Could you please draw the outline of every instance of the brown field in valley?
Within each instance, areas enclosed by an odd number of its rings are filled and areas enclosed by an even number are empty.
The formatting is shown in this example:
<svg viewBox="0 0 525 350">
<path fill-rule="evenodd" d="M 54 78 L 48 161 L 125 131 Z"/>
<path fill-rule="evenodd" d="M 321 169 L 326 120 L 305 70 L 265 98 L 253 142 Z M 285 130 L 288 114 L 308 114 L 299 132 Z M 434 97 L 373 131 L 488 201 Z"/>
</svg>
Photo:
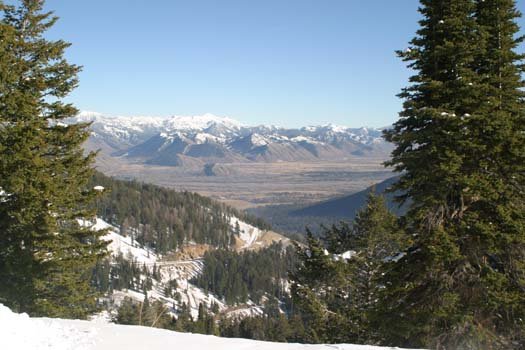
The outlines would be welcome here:
<svg viewBox="0 0 525 350">
<path fill-rule="evenodd" d="M 226 163 L 216 164 L 213 168 L 214 176 L 206 176 L 200 168 L 156 166 L 125 162 L 119 158 L 99 157 L 97 164 L 99 169 L 108 175 L 142 181 L 180 190 L 192 191 L 222 201 L 240 209 L 269 205 L 292 204 L 307 204 L 355 192 L 392 176 L 391 172 L 382 166 L 383 158 L 357 158 L 342 162 L 286 162 L 264 163 Z"/>
</svg>

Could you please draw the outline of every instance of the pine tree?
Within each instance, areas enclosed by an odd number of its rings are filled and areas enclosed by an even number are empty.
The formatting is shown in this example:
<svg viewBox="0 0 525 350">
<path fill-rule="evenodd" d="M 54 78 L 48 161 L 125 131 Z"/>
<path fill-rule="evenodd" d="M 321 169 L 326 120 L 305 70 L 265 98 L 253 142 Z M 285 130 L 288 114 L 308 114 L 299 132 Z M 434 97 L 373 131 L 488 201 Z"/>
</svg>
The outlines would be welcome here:
<svg viewBox="0 0 525 350">
<path fill-rule="evenodd" d="M 311 232 L 307 232 L 307 238 L 306 247 L 296 246 L 298 258 L 298 266 L 294 272 L 290 273 L 291 293 L 294 304 L 294 310 L 300 314 L 305 326 L 306 336 L 305 341 L 312 343 L 336 343 L 349 342 L 356 339 L 356 330 L 348 312 L 349 301 L 348 296 L 351 290 L 351 280 L 347 278 L 349 273 L 349 265 L 341 261 L 336 261 L 319 240 L 314 237 Z"/>
<path fill-rule="evenodd" d="M 117 310 L 117 314 L 115 317 L 114 321 L 119 324 L 132 325 L 139 325 L 139 316 L 140 308 L 131 298 L 127 297 L 122 300 L 122 302 Z"/>
<path fill-rule="evenodd" d="M 88 124 L 66 125 L 60 121 L 75 115 L 78 110 L 61 100 L 77 86 L 77 77 L 80 67 L 68 63 L 62 56 L 69 44 L 62 41 L 51 41 L 44 38 L 44 34 L 57 20 L 51 13 L 42 13 L 43 0 L 23 0 L 19 7 L 0 4 L 1 17 L 0 22 L 0 75 L 0 187 L 4 194 L 0 208 L 0 278 L 3 282 L 0 287 L 0 301 L 16 310 L 38 315 L 84 317 L 94 307 L 96 295 L 89 286 L 92 268 L 98 258 L 104 254 L 104 245 L 98 239 L 102 232 L 93 232 L 89 227 L 81 226 L 77 220 L 91 218 L 94 214 L 88 207 L 96 192 L 87 188 L 94 154 L 84 155 L 81 145 L 89 135 Z"/>
<path fill-rule="evenodd" d="M 514 20 L 517 15 L 513 1 L 493 0 L 422 0 L 420 28 L 409 49 L 399 54 L 417 73 L 400 95 L 405 100 L 399 121 L 384 136 L 396 146 L 389 164 L 403 174 L 394 188 L 404 193 L 399 200 L 411 199 L 411 207 L 405 218 L 407 232 L 414 237 L 415 243 L 401 260 L 393 263 L 383 282 L 387 287 L 383 296 L 382 313 L 379 318 L 387 342 L 399 345 L 464 348 L 509 348 L 523 328 L 523 252 L 524 245 L 523 168 L 524 164 L 523 101 L 520 56 L 513 52 L 520 40 L 513 37 L 518 30 Z"/>
<path fill-rule="evenodd" d="M 193 331 L 193 327 L 192 325 L 193 321 L 189 307 L 184 301 L 181 306 L 181 309 L 179 310 L 178 317 L 175 324 L 175 330 L 183 332 L 189 332 Z"/>
<path fill-rule="evenodd" d="M 299 264 L 296 272 L 291 274 L 292 288 L 292 296 L 294 300 L 294 306 L 306 323 L 308 333 L 317 336 L 308 340 L 312 342 L 345 342 L 368 343 L 378 341 L 370 319 L 375 308 L 379 292 L 382 287 L 379 281 L 383 271 L 384 261 L 398 255 L 406 244 L 399 227 L 397 217 L 388 211 L 384 198 L 371 192 L 368 197 L 366 205 L 359 211 L 352 225 L 343 222 L 328 229 L 324 229 L 322 242 L 308 235 L 306 248 L 299 248 Z"/>
<path fill-rule="evenodd" d="M 356 329 L 358 343 L 372 343 L 377 341 L 378 336 L 371 321 L 381 289 L 385 287 L 380 282 L 384 269 L 385 261 L 396 259 L 408 244 L 410 240 L 404 236 L 399 227 L 397 217 L 388 210 L 384 197 L 370 192 L 366 204 L 357 214 L 352 226 L 352 234 L 348 244 L 354 250 L 354 254 L 347 262 L 350 266 L 348 278 L 352 281 L 351 307 Z"/>
<path fill-rule="evenodd" d="M 519 343 L 525 348 L 525 233 L 525 116 L 524 112 L 525 100 L 523 73 L 525 69 L 523 65 L 525 56 L 516 52 L 524 37 L 518 36 L 519 28 L 516 21 L 521 15 L 516 9 L 515 0 L 476 0 L 476 19 L 484 38 L 484 51 L 475 66 L 482 79 L 484 99 L 479 111 L 474 115 L 472 128 L 479 151 L 473 158 L 477 161 L 479 171 L 473 177 L 470 196 L 475 198 L 465 218 L 468 236 L 478 238 L 469 240 L 470 245 L 479 247 L 478 256 L 469 256 L 470 260 L 482 261 L 480 269 L 481 284 L 476 291 L 490 330 L 503 338 L 504 346 Z"/>
</svg>

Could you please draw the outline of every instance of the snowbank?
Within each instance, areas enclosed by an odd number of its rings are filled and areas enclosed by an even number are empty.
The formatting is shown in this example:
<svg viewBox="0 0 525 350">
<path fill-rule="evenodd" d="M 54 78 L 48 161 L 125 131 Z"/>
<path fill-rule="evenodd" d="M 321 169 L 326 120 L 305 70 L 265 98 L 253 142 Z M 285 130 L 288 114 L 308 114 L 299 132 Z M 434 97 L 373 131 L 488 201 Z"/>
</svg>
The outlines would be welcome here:
<svg viewBox="0 0 525 350">
<path fill-rule="evenodd" d="M 186 349 L 199 350 L 211 349 L 218 350 L 349 350 L 371 350 L 388 349 L 379 347 L 352 345 L 309 345 L 263 342 L 244 339 L 232 339 L 186 333 L 181 333 L 152 328 L 136 326 L 126 326 L 100 322 L 41 318 L 30 318 L 25 314 L 17 314 L 12 312 L 6 307 L 0 304 L 0 324 L 2 349 L 11 350 L 41 350 L 45 349 L 62 350 L 113 350 L 117 349 L 136 350 Z"/>
<path fill-rule="evenodd" d="M 8 308 L 0 304 L 0 340 L 2 349 L 11 350 L 49 349 L 58 350 L 65 350 L 76 349 L 81 350 L 96 349 L 94 341 L 96 332 L 94 323 L 91 327 L 87 321 L 85 328 L 80 329 L 67 321 L 56 319 L 32 319 L 26 314 L 15 314 Z"/>
</svg>

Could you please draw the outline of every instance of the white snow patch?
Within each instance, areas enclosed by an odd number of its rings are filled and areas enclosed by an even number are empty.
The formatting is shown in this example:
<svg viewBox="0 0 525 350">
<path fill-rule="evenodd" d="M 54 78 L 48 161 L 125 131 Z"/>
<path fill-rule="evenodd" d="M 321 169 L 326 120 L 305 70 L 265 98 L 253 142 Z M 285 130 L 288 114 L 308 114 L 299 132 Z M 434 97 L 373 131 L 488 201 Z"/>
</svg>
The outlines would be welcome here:
<svg viewBox="0 0 525 350">
<path fill-rule="evenodd" d="M 239 224 L 239 230 L 240 228 L 239 237 L 244 243 L 244 246 L 241 248 L 248 248 L 254 245 L 262 233 L 260 229 L 244 222 L 233 215 L 230 219 L 230 223 L 231 227 L 235 228 L 237 223 Z"/>
<path fill-rule="evenodd" d="M 292 343 L 277 343 L 257 341 L 245 339 L 223 338 L 212 336 L 187 333 L 182 333 L 147 327 L 118 325 L 107 323 L 88 321 L 40 318 L 30 318 L 26 315 L 13 313 L 6 307 L 0 304 L 0 329 L 2 329 L 2 349 L 31 350 L 113 350 L 117 349 L 136 350 L 162 350 L 170 348 L 200 350 L 212 349 L 217 350 L 327 350 L 331 349 L 342 350 L 364 350 L 397 349 L 363 345 L 340 344 L 328 345 L 307 345 Z"/>
<path fill-rule="evenodd" d="M 4 203 L 7 202 L 12 195 L 13 194 L 6 193 L 0 186 L 0 203 Z"/>
<path fill-rule="evenodd" d="M 393 256 L 387 257 L 382 261 L 386 262 L 397 262 L 402 259 L 402 258 L 406 256 L 406 254 L 405 252 L 401 252 Z"/>
<path fill-rule="evenodd" d="M 351 250 L 347 251 L 346 251 L 340 254 L 334 254 L 334 259 L 335 261 L 344 260 L 348 260 L 352 258 L 356 253 L 355 251 Z"/>
<path fill-rule="evenodd" d="M 297 136 L 290 139 L 293 142 L 304 142 L 312 144 L 322 144 L 322 142 L 317 141 L 309 137 L 301 136 Z"/>
<path fill-rule="evenodd" d="M 16 314 L 0 303 L 0 317 L 1 341 L 3 349 L 30 350 L 50 349 L 59 350 L 81 350 L 94 349 L 95 337 L 97 332 L 94 325 L 89 324 L 82 331 L 67 321 L 43 318 L 39 319 L 32 319 L 26 314 Z"/>
<path fill-rule="evenodd" d="M 152 251 L 140 246 L 139 243 L 134 240 L 129 236 L 125 237 L 121 235 L 111 226 L 111 228 L 109 233 L 101 238 L 107 241 L 111 241 L 108 247 L 114 257 L 120 253 L 126 258 L 132 256 L 135 261 L 142 264 L 155 264 L 159 257 Z M 103 225 L 108 225 L 102 220 L 97 218 L 97 226 L 107 228 Z M 102 222 L 105 224 L 98 224 Z"/>
<path fill-rule="evenodd" d="M 264 146 L 269 144 L 270 143 L 268 139 L 261 135 L 257 134 L 252 134 L 250 138 L 251 142 L 254 146 Z"/>
<path fill-rule="evenodd" d="M 199 143 L 200 144 L 208 142 L 217 142 L 221 140 L 217 137 L 213 135 L 206 133 L 197 133 L 194 138 L 195 142 Z"/>
</svg>

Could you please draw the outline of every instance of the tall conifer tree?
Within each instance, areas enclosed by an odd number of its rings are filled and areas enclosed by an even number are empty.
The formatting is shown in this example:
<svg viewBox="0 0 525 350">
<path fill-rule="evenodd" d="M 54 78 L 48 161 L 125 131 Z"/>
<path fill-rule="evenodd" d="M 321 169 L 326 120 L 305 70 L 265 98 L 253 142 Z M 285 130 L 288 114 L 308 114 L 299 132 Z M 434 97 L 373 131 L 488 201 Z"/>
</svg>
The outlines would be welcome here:
<svg viewBox="0 0 525 350">
<path fill-rule="evenodd" d="M 289 276 L 292 283 L 291 292 L 297 310 L 301 315 L 308 333 L 313 337 L 308 341 L 319 342 L 355 342 L 360 343 L 377 341 L 374 329 L 370 327 L 370 315 L 376 304 L 379 290 L 383 287 L 377 282 L 382 273 L 383 260 L 398 255 L 403 245 L 397 219 L 387 208 L 383 197 L 372 192 L 368 197 L 366 205 L 360 210 L 351 226 L 345 223 L 334 225 L 329 229 L 325 229 L 322 242 L 316 239 L 309 233 L 307 237 L 307 247 L 298 249 L 299 262 L 296 271 Z"/>
<path fill-rule="evenodd" d="M 92 174 L 91 166 L 94 154 L 84 155 L 81 145 L 89 135 L 88 124 L 66 125 L 61 121 L 78 113 L 73 106 L 62 101 L 76 86 L 79 67 L 68 63 L 63 56 L 68 44 L 61 40 L 49 41 L 43 35 L 58 20 L 49 13 L 43 13 L 43 0 L 22 0 L 19 6 L 0 5 L 0 129 L 0 187 L 3 193 L 0 205 L 0 301 L 17 310 L 39 315 L 84 317 L 95 304 L 95 295 L 89 286 L 90 270 L 97 258 L 104 254 L 104 244 L 99 241 L 100 234 L 80 225 L 78 220 L 93 218 L 93 212 L 87 208 L 95 193 L 87 188 L 87 183 Z"/>
<path fill-rule="evenodd" d="M 480 173 L 474 180 L 479 187 L 471 186 L 476 202 L 472 204 L 472 209 L 466 217 L 466 226 L 471 228 L 471 235 L 482 237 L 476 242 L 485 242 L 483 250 L 476 259 L 483 261 L 481 277 L 485 293 L 478 293 L 485 299 L 480 301 L 485 314 L 493 314 L 490 320 L 495 333 L 525 349 L 525 109 L 525 99 L 523 75 L 525 55 L 516 52 L 524 37 L 518 36 L 519 28 L 516 21 L 521 15 L 517 10 L 514 0 L 476 0 L 476 17 L 480 32 L 484 34 L 483 43 L 484 52 L 477 62 L 476 68 L 482 79 L 483 100 L 476 118 L 472 118 L 475 123 L 471 128 L 474 132 L 480 151 L 473 159 L 477 160 Z"/>
<path fill-rule="evenodd" d="M 524 299 L 523 260 L 524 235 L 523 180 L 523 103 L 520 56 L 513 52 L 520 40 L 513 37 L 518 29 L 514 21 L 517 15 L 513 1 L 495 0 L 422 0 L 420 28 L 410 48 L 399 54 L 417 72 L 410 80 L 411 84 L 399 95 L 405 100 L 399 121 L 384 136 L 396 146 L 388 165 L 403 173 L 395 188 L 403 192 L 402 200 L 410 198 L 412 203 L 406 219 L 408 233 L 415 237 L 415 244 L 403 259 L 393 264 L 384 281 L 386 288 L 379 319 L 387 341 L 402 345 L 474 349 L 485 348 L 507 348 L 514 345 L 523 326 L 522 316 Z"/>
</svg>

